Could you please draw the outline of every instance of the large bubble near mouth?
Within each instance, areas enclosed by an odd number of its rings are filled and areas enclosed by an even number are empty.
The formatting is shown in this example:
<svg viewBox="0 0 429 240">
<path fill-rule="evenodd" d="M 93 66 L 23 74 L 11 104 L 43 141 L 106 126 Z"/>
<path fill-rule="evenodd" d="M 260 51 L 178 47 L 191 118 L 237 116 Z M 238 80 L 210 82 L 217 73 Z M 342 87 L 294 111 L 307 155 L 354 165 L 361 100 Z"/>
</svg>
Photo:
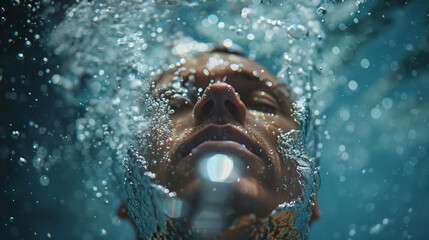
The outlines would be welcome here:
<svg viewBox="0 0 429 240">
<path fill-rule="evenodd" d="M 318 185 L 316 134 L 313 114 L 310 110 L 314 89 L 313 76 L 317 71 L 318 55 L 324 35 L 317 13 L 321 1 L 274 1 L 270 4 L 260 4 L 261 1 L 212 1 L 208 2 L 180 1 L 127 1 L 104 0 L 100 1 L 82 1 L 69 9 L 63 22 L 59 24 L 50 39 L 55 54 L 63 58 L 65 62 L 61 72 L 52 79 L 69 104 L 85 105 L 85 113 L 76 122 L 78 141 L 82 143 L 82 151 L 86 157 L 85 165 L 89 175 L 98 178 L 111 177 L 110 184 L 122 186 L 116 192 L 117 199 L 125 200 L 142 239 L 166 235 L 177 230 L 178 226 L 183 226 L 183 236 L 192 237 L 180 218 L 186 211 L 186 203 L 170 200 L 177 198 L 175 193 L 153 183 L 154 176 L 146 168 L 151 159 L 135 149 L 145 146 L 150 150 L 146 136 L 155 127 L 161 139 L 172 134 L 168 116 L 171 110 L 164 102 L 150 98 L 150 82 L 163 72 L 180 66 L 186 57 L 208 51 L 219 46 L 242 53 L 250 59 L 260 63 L 290 87 L 293 94 L 295 118 L 301 125 L 298 131 L 279 134 L 277 151 L 288 157 L 295 159 L 301 176 L 298 184 L 302 186 L 302 197 L 293 202 L 286 202 L 275 209 L 268 219 L 283 215 L 289 216 L 294 226 L 277 226 L 281 236 L 305 239 L 308 231 L 308 222 Z M 226 157 L 217 156 L 216 160 L 207 160 L 206 177 L 214 182 L 225 182 L 235 169 Z M 261 229 L 271 222 L 258 221 Z"/>
<path fill-rule="evenodd" d="M 238 176 L 237 166 L 234 167 L 234 161 L 232 157 L 224 154 L 218 153 L 214 153 L 216 154 L 211 154 L 203 158 L 200 162 L 198 167 L 200 175 L 205 179 L 212 182 L 230 182 L 234 181 L 234 176 L 236 180 Z"/>
</svg>

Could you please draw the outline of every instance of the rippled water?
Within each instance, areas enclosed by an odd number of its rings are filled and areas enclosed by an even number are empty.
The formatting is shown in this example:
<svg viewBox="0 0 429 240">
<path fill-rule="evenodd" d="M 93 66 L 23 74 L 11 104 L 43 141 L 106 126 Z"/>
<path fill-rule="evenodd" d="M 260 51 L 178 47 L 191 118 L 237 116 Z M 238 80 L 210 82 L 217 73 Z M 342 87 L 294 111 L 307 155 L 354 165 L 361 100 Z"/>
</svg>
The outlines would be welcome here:
<svg viewBox="0 0 429 240">
<path fill-rule="evenodd" d="M 144 213 L 155 211 L 157 216 L 164 216 L 162 210 L 153 208 L 148 192 L 168 204 L 175 194 L 160 195 L 154 192 L 169 192 L 162 187 L 150 184 L 151 173 L 141 174 L 146 159 L 133 150 L 136 145 L 143 145 L 153 117 L 162 118 L 169 111 L 161 104 L 148 97 L 150 82 L 162 72 L 180 63 L 187 54 L 196 54 L 221 46 L 240 52 L 263 65 L 291 87 L 294 93 L 296 118 L 302 123 L 300 131 L 280 134 L 279 143 L 284 155 L 310 160 L 300 162 L 304 175 L 311 179 L 320 156 L 322 184 L 319 196 L 322 219 L 311 227 L 310 239 L 375 239 L 410 238 L 425 239 L 428 235 L 423 226 L 428 216 L 429 203 L 425 191 L 428 179 L 426 119 L 428 62 L 427 55 L 427 40 L 428 6 L 420 1 L 404 3 L 350 1 L 344 3 L 312 1 L 229 1 L 225 2 L 159 1 L 84 1 L 71 5 L 51 1 L 33 2 L 12 1 L 2 8 L 2 25 L 8 29 L 6 38 L 2 37 L 1 84 L 3 114 L 1 120 L 2 192 L 2 218 L 4 235 L 14 238 L 108 239 L 134 239 L 134 231 L 130 223 L 120 221 L 116 216 L 116 209 L 121 201 L 133 200 L 142 201 L 133 215 L 134 219 L 148 222 L 145 229 L 139 228 L 142 236 L 150 236 L 157 227 L 166 227 L 166 219 L 180 213 L 172 213 L 163 218 L 149 219 Z M 305 196 L 303 202 L 283 204 L 276 214 L 296 208 L 299 231 L 307 232 L 305 214 L 313 190 L 312 180 L 303 183 Z M 317 143 L 314 137 L 314 126 L 320 126 L 321 142 Z M 137 190 L 131 185 L 137 183 L 147 188 Z M 14 18 L 19 12 L 23 19 Z M 294 135 L 297 143 L 287 136 Z"/>
</svg>

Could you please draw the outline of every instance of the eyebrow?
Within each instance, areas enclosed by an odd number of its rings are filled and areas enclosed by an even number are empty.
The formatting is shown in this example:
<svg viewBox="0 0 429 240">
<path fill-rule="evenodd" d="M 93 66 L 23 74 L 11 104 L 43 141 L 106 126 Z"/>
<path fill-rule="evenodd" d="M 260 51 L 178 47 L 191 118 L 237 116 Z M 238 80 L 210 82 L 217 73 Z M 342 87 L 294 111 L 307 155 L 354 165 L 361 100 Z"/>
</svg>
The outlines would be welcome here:
<svg viewBox="0 0 429 240">
<path fill-rule="evenodd" d="M 231 51 L 230 49 L 223 47 L 215 47 L 215 48 L 208 52 L 206 53 L 226 53 L 233 54 L 239 56 L 244 57 L 246 56 L 242 53 L 238 51 Z"/>
<path fill-rule="evenodd" d="M 247 79 L 251 81 L 257 82 L 262 84 L 267 81 L 268 81 L 274 84 L 274 82 L 276 79 L 268 73 L 266 72 L 265 76 L 262 79 L 262 75 L 261 71 L 258 71 L 250 69 L 245 69 L 247 70 L 242 69 L 242 71 L 235 71 L 230 68 L 231 64 L 225 70 L 225 75 L 233 75 L 235 74 L 244 76 Z M 254 72 L 258 72 L 256 73 L 260 74 L 255 76 Z M 182 77 L 188 77 L 188 75 L 186 75 Z M 264 70 L 265 71 L 266 70 L 262 69 L 260 70 Z"/>
</svg>

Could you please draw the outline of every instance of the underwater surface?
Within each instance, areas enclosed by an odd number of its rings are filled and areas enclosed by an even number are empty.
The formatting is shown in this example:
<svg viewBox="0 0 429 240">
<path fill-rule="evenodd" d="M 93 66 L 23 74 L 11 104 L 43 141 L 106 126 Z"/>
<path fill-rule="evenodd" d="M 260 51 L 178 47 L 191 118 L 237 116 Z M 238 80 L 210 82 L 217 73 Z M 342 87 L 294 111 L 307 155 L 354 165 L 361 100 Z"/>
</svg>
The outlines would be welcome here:
<svg viewBox="0 0 429 240">
<path fill-rule="evenodd" d="M 1 2 L 0 114 L 0 177 L 1 239 L 135 239 L 135 231 L 130 222 L 117 218 L 117 207 L 123 202 L 129 185 L 124 183 L 124 169 L 133 166 L 128 154 L 134 138 L 148 129 L 147 110 L 162 114 L 159 105 L 143 100 L 149 88 L 148 80 L 170 64 L 182 61 L 180 57 L 190 51 L 203 52 L 220 45 L 244 53 L 248 58 L 261 64 L 280 78 L 285 67 L 292 72 L 287 83 L 304 105 L 311 101 L 314 119 L 309 123 L 317 126 L 321 136 L 316 149 L 307 154 L 315 158 L 310 165 L 319 164 L 320 185 L 318 200 L 322 218 L 311 226 L 308 239 L 429 239 L 427 224 L 429 217 L 429 146 L 428 135 L 429 99 L 429 3 L 424 0 L 396 1 L 275 1 L 84 1 L 37 1 L 9 0 Z"/>
</svg>

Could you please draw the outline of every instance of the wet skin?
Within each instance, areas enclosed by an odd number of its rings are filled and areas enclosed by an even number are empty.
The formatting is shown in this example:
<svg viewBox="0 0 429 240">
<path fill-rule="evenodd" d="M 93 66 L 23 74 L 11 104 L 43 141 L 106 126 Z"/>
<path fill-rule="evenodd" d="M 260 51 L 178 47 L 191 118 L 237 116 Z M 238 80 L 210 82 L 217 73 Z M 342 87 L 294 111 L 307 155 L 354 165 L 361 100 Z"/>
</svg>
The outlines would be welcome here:
<svg viewBox="0 0 429 240">
<path fill-rule="evenodd" d="M 158 128 L 154 128 L 150 136 L 151 147 L 146 150 L 147 156 L 151 162 L 148 169 L 156 174 L 156 182 L 177 193 L 179 197 L 188 201 L 191 205 L 198 204 L 198 197 L 201 192 L 201 179 L 196 172 L 197 165 L 201 156 L 208 152 L 220 152 L 238 156 L 244 169 L 240 180 L 235 182 L 231 200 L 234 212 L 231 217 L 234 218 L 252 213 L 259 217 L 265 217 L 281 203 L 297 199 L 302 194 L 298 180 L 300 176 L 297 170 L 295 161 L 279 154 L 277 141 L 281 130 L 285 133 L 298 128 L 298 124 L 294 121 L 291 113 L 292 103 L 287 86 L 279 82 L 258 64 L 238 55 L 227 53 L 207 53 L 188 60 L 182 66 L 164 74 L 154 87 L 153 97 L 157 99 L 166 99 L 174 112 L 169 115 L 171 133 L 167 134 Z M 186 95 L 189 99 L 174 96 L 174 89 L 179 92 L 176 81 L 186 90 L 179 93 Z M 166 124 L 156 120 L 156 124 Z"/>
</svg>

